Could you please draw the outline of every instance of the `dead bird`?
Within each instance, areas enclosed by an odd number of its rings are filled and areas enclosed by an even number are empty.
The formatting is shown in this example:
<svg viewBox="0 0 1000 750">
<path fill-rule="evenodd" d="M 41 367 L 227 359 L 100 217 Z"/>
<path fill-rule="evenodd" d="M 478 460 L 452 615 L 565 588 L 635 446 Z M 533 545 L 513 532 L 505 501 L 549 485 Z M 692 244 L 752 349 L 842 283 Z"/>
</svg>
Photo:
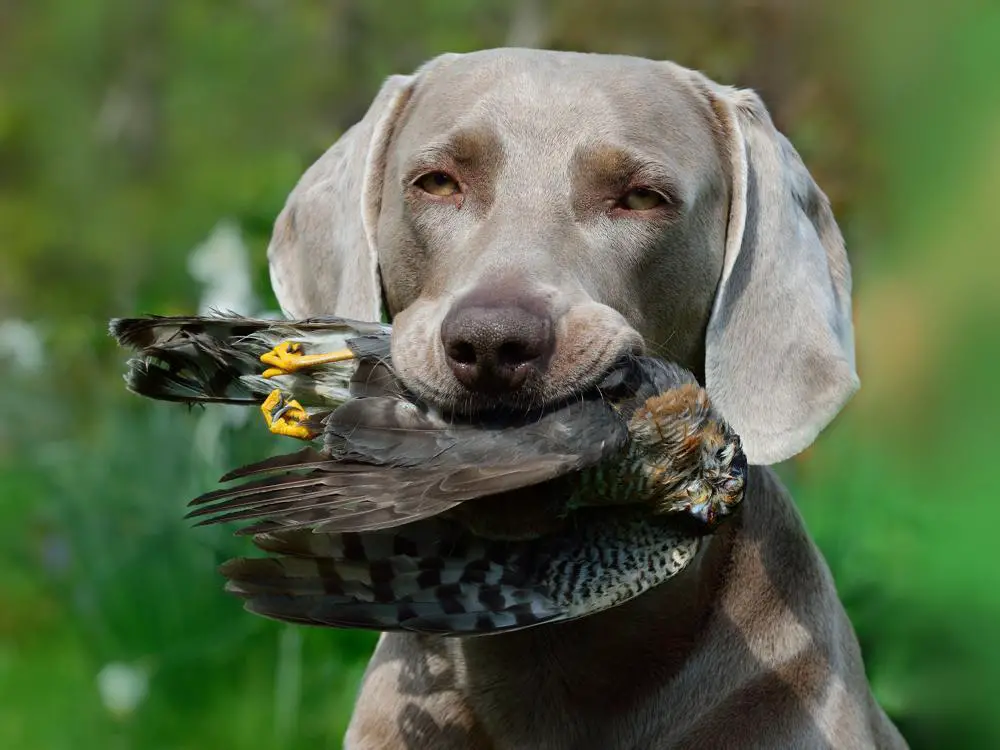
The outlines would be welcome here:
<svg viewBox="0 0 1000 750">
<path fill-rule="evenodd" d="M 608 372 L 598 387 L 571 401 L 524 414 L 485 414 L 465 419 L 439 412 L 410 393 L 391 371 L 390 327 L 343 320 L 263 321 L 232 318 L 147 318 L 112 321 L 112 334 L 139 355 L 128 364 L 127 386 L 141 395 L 175 401 L 260 404 L 271 431 L 322 444 L 238 469 L 222 479 L 265 477 L 195 498 L 191 515 L 206 523 L 251 520 L 243 530 L 268 557 L 231 559 L 222 566 L 228 590 L 242 597 L 249 612 L 292 623 L 463 636 L 504 632 L 581 617 L 621 604 L 672 578 L 693 560 L 704 536 L 735 511 L 743 497 L 747 469 L 739 438 L 718 415 L 690 372 L 651 357 L 628 357 Z"/>
<path fill-rule="evenodd" d="M 191 515 L 209 523 L 240 520 L 256 521 L 241 533 L 254 534 L 280 529 L 309 528 L 319 532 L 357 532 L 389 528 L 447 512 L 478 524 L 481 534 L 493 526 L 510 526 L 501 536 L 532 535 L 551 528 L 511 531 L 519 522 L 503 523 L 511 508 L 529 511 L 511 499 L 511 493 L 532 489 L 544 499 L 531 505 L 556 523 L 579 507 L 641 504 L 654 515 L 686 513 L 710 530 L 737 506 L 743 495 L 747 467 L 738 436 L 716 412 L 693 376 L 678 366 L 650 357 L 628 357 L 616 365 L 594 389 L 569 402 L 519 415 L 499 414 L 465 418 L 442 413 L 410 394 L 391 372 L 390 326 L 333 318 L 298 321 L 271 321 L 221 317 L 115 319 L 110 330 L 122 345 L 137 350 L 139 357 L 128 362 L 127 386 L 144 396 L 180 401 L 260 404 L 271 431 L 323 444 L 231 471 L 222 481 L 259 476 L 263 478 L 196 497 Z M 481 498 L 474 511 L 457 506 Z M 488 498 L 506 500 L 500 508 Z"/>
</svg>

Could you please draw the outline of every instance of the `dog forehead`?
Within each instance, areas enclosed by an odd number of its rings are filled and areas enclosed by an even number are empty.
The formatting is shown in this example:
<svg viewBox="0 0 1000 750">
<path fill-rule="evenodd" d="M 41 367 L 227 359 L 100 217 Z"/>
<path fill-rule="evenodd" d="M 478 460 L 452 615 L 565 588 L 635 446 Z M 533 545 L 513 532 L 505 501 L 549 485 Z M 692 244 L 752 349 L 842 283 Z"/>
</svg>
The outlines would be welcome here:
<svg viewBox="0 0 1000 750">
<path fill-rule="evenodd" d="M 450 56 L 433 61 L 422 69 L 397 141 L 404 152 L 419 149 L 429 143 L 444 144 L 457 133 L 476 133 L 503 146 L 508 153 L 520 144 L 531 144 L 534 150 L 546 145 L 553 151 L 572 151 L 581 144 L 627 144 L 652 154 L 661 151 L 712 152 L 710 109 L 690 84 L 688 71 L 673 64 L 628 56 L 536 50 L 502 49 Z"/>
</svg>

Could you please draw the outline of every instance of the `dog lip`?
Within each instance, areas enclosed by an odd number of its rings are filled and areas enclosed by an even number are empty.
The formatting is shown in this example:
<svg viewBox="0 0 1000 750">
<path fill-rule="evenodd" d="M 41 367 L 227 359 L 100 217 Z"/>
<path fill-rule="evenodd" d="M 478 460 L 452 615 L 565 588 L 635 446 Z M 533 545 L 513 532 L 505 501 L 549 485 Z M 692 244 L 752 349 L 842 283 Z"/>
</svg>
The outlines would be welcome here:
<svg viewBox="0 0 1000 750">
<path fill-rule="evenodd" d="M 479 372 L 475 371 L 473 365 L 464 363 L 452 364 L 451 368 L 457 381 L 469 392 L 489 396 L 493 395 L 502 396 L 507 393 L 514 394 L 528 384 L 533 377 L 537 378 L 537 373 L 540 369 L 535 361 L 529 361 L 510 366 L 500 364 L 482 368 Z"/>
<path fill-rule="evenodd" d="M 487 389 L 475 390 L 467 388 L 457 377 L 444 385 L 419 380 L 407 384 L 408 388 L 423 401 L 443 411 L 466 415 L 483 414 L 493 411 L 545 409 L 598 388 L 603 381 L 616 370 L 627 366 L 634 358 L 645 354 L 645 344 L 638 336 L 630 336 L 614 348 L 615 354 L 609 356 L 610 346 L 596 352 L 584 371 L 570 381 L 556 384 L 546 384 L 542 375 L 536 368 L 526 368 L 525 378 L 516 389 Z"/>
</svg>

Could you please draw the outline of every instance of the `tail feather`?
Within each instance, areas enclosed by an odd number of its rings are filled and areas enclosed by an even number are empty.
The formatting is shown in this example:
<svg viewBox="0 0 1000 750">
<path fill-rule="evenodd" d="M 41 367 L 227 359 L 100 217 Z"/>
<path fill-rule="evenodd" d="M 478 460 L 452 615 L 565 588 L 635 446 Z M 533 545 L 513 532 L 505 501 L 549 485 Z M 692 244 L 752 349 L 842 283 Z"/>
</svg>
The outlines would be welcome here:
<svg viewBox="0 0 1000 750">
<path fill-rule="evenodd" d="M 274 321 L 258 320 L 233 316 L 175 317 L 150 316 L 145 318 L 117 319 L 110 322 L 110 332 L 122 346 L 136 351 L 140 355 L 127 363 L 126 384 L 131 391 L 143 396 L 161 400 L 211 403 L 252 404 L 261 402 L 275 386 L 253 381 L 248 382 L 243 378 L 260 374 L 264 368 L 259 358 L 266 350 L 255 342 L 254 335 L 273 325 Z"/>
<path fill-rule="evenodd" d="M 242 558 L 228 561 L 221 567 L 229 591 L 243 598 L 251 612 L 285 621 L 318 625 L 456 635 L 473 635 L 526 628 L 547 622 L 575 619 L 623 603 L 676 575 L 690 563 L 699 548 L 700 540 L 662 523 L 651 522 L 645 513 L 620 514 L 599 510 L 583 514 L 572 531 L 523 541 L 488 540 L 468 533 L 459 525 L 441 518 L 426 519 L 393 530 L 368 533 L 321 533 L 311 530 L 273 530 L 254 537 L 254 544 L 270 556 L 263 559 Z"/>
<path fill-rule="evenodd" d="M 235 361 L 225 364 L 212 363 L 204 359 L 199 367 L 197 356 L 186 360 L 161 353 L 151 353 L 144 358 L 134 358 L 128 361 L 125 379 L 127 388 L 138 395 L 159 400 L 189 403 L 219 403 L 245 405 L 260 404 L 275 385 L 265 388 L 261 382 L 245 380 L 243 373 Z"/>
<path fill-rule="evenodd" d="M 565 617 L 565 607 L 552 600 L 532 576 L 530 566 L 508 565 L 511 560 L 526 560 L 522 551 L 468 537 L 460 538 L 445 524 L 434 521 L 414 524 L 391 535 L 320 534 L 309 532 L 277 533 L 254 539 L 263 550 L 285 553 L 278 557 L 233 559 L 222 565 L 221 572 L 227 579 L 227 590 L 243 598 L 248 611 L 282 621 L 325 626 L 462 635 L 517 629 Z"/>
<path fill-rule="evenodd" d="M 240 338 L 251 335 L 265 328 L 274 326 L 277 322 L 273 320 L 256 319 L 233 315 L 189 316 L 166 316 L 151 315 L 135 318 L 116 318 L 109 321 L 109 332 L 123 347 L 140 350 L 166 345 L 179 339 L 183 340 L 191 336 L 206 336 L 212 339 Z"/>
<path fill-rule="evenodd" d="M 485 555 L 484 541 L 462 534 L 458 525 L 435 520 L 406 525 L 389 533 L 358 534 L 354 533 L 314 533 L 310 530 L 276 531 L 254 536 L 253 543 L 268 554 L 319 559 L 330 558 L 354 561 L 364 561 L 402 556 L 418 559 L 437 557 L 444 549 L 453 557 Z"/>
<path fill-rule="evenodd" d="M 352 377 L 357 369 L 359 357 L 388 360 L 390 326 L 338 318 L 316 318 L 297 321 L 255 319 L 231 315 L 177 317 L 154 316 L 112 319 L 108 331 L 124 347 L 136 351 L 138 356 L 127 363 L 126 385 L 134 393 L 154 399 L 185 402 L 258 404 L 275 388 L 307 405 L 340 403 L 349 398 Z M 326 365 L 268 379 L 262 377 L 265 366 L 259 358 L 283 341 L 301 343 L 306 353 L 350 348 L 356 359 Z"/>
</svg>

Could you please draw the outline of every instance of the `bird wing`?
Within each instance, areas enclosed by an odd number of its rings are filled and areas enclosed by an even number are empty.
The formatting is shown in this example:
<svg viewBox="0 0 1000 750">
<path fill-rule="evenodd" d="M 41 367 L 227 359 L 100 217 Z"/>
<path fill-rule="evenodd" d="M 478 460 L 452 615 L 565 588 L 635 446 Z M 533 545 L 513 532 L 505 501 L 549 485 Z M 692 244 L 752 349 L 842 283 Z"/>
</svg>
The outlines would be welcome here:
<svg viewBox="0 0 1000 750">
<path fill-rule="evenodd" d="M 462 467 L 469 465 L 510 465 L 544 456 L 578 456 L 581 465 L 589 465 L 617 452 L 628 438 L 626 422 L 610 404 L 597 397 L 588 397 L 512 422 L 508 419 L 487 420 L 482 418 L 465 420 L 444 416 L 429 407 L 394 397 L 353 399 L 334 411 L 325 421 L 325 448 L 331 456 L 383 466 L 401 466 L 425 468 Z"/>
<path fill-rule="evenodd" d="M 585 399 L 545 414 L 531 423 L 515 426 L 483 426 L 470 423 L 450 423 L 434 413 L 397 398 L 379 397 L 349 401 L 327 417 L 327 449 L 320 451 L 311 448 L 244 467 L 223 477 L 223 481 L 265 475 L 262 479 L 211 492 L 193 500 L 190 517 L 199 517 L 204 524 L 236 520 L 259 521 L 243 533 L 255 533 L 276 527 L 309 527 L 319 531 L 366 531 L 396 526 L 441 513 L 464 501 L 507 492 L 546 482 L 596 464 L 621 452 L 628 438 L 627 425 L 610 405 L 595 399 Z"/>
</svg>

